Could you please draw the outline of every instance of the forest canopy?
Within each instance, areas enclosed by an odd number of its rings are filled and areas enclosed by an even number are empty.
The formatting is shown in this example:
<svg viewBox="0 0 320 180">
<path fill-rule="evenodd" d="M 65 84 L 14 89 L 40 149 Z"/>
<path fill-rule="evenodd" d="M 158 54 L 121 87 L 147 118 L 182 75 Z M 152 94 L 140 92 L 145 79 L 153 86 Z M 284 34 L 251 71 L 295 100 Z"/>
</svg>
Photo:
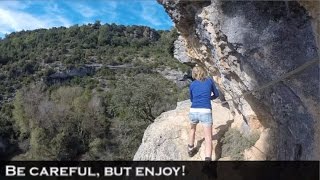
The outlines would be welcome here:
<svg viewBox="0 0 320 180">
<path fill-rule="evenodd" d="M 168 31 L 155 30 L 144 26 L 127 26 L 112 24 L 102 24 L 98 20 L 94 23 L 80 26 L 76 25 L 67 28 L 63 27 L 11 33 L 0 41 L 0 159 L 29 160 L 130 160 L 140 144 L 145 128 L 158 116 L 163 112 L 175 108 L 177 100 L 187 99 L 187 92 L 184 87 L 179 87 L 173 82 L 158 73 L 162 69 L 170 69 L 185 73 L 188 68 L 173 58 L 173 44 L 178 35 L 175 29 Z"/>
</svg>

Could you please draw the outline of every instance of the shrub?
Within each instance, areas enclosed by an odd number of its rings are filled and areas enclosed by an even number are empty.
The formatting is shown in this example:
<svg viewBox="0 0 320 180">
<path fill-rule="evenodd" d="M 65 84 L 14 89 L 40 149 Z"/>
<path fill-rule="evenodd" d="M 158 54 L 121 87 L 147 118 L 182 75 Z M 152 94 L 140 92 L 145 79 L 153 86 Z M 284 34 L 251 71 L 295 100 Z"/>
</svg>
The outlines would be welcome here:
<svg viewBox="0 0 320 180">
<path fill-rule="evenodd" d="M 184 87 L 184 88 L 179 90 L 178 99 L 178 101 L 182 101 L 186 100 L 190 98 L 189 89 L 189 87 Z"/>
<path fill-rule="evenodd" d="M 29 128 L 29 123 L 24 107 L 23 99 L 23 95 L 22 92 L 18 92 L 16 95 L 15 100 L 13 104 L 14 104 L 13 117 L 15 121 L 15 124 L 20 131 L 21 135 L 21 137 L 25 137 L 29 133 L 30 127 Z"/>
<path fill-rule="evenodd" d="M 107 131 L 108 125 L 108 119 L 105 114 L 101 97 L 93 94 L 90 90 L 86 90 L 80 87 L 61 87 L 55 90 L 52 90 L 51 94 L 46 91 L 41 91 L 36 87 L 32 87 L 21 90 L 16 97 L 14 104 L 14 111 L 13 115 L 14 121 L 21 133 L 22 138 L 30 137 L 30 151 L 27 152 L 26 159 L 43 160 L 73 160 L 77 155 L 86 151 L 89 147 L 90 142 L 97 138 L 104 138 Z M 37 98 L 33 97 L 37 94 Z"/>
<path fill-rule="evenodd" d="M 242 160 L 243 158 L 243 153 L 245 149 L 249 148 L 254 145 L 257 140 L 259 139 L 259 135 L 256 133 L 255 133 L 248 135 L 241 134 L 240 131 L 232 128 L 230 128 L 225 134 L 221 141 L 222 143 L 222 157 L 226 157 L 228 156 L 232 158 L 234 160 Z"/>
</svg>

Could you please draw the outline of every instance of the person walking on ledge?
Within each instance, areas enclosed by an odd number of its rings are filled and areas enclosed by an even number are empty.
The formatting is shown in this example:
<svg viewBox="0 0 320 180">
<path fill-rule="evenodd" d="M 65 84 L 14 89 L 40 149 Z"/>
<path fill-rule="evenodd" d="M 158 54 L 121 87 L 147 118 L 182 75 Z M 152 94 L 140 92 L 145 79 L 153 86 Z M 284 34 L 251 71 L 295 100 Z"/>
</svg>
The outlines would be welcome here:
<svg viewBox="0 0 320 180">
<path fill-rule="evenodd" d="M 191 158 L 194 154 L 194 146 L 196 127 L 200 121 L 203 126 L 205 137 L 205 161 L 211 161 L 212 151 L 212 125 L 213 121 L 212 119 L 211 104 L 211 100 L 216 99 L 219 95 L 219 93 L 212 78 L 207 76 L 207 73 L 204 68 L 200 67 L 201 66 L 197 66 L 192 69 L 192 77 L 194 80 L 190 86 L 190 99 L 192 104 L 191 106 L 189 115 L 191 128 L 190 129 L 188 149 L 188 153 Z"/>
</svg>

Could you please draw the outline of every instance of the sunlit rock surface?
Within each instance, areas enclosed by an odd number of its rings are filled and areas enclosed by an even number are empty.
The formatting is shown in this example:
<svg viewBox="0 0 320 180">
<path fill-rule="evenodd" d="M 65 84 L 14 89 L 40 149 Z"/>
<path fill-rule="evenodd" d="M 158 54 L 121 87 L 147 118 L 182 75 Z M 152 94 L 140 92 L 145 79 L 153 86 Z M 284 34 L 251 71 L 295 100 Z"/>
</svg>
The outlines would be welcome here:
<svg viewBox="0 0 320 180">
<path fill-rule="evenodd" d="M 316 44 L 319 40 L 318 29 L 319 13 L 318 9 L 319 2 L 312 3 L 291 1 L 287 2 L 276 1 L 268 2 L 240 1 L 236 2 L 228 1 L 193 1 L 171 0 L 158 0 L 164 7 L 172 19 L 181 35 L 177 41 L 184 42 L 185 47 L 175 51 L 185 53 L 193 60 L 207 68 L 211 73 L 219 86 L 222 95 L 221 100 L 230 99 L 238 96 L 245 92 L 253 90 L 310 61 L 319 60 L 319 48 Z M 238 98 L 228 103 L 227 110 L 232 116 L 231 128 L 237 128 L 243 133 L 260 132 L 260 138 L 255 145 L 262 149 L 264 155 L 253 148 L 248 149 L 244 152 L 245 158 L 251 160 L 260 159 L 298 160 L 320 159 L 319 142 L 320 109 L 319 76 L 319 62 L 307 69 L 263 90 L 244 97 Z M 158 120 L 146 130 L 144 139 L 134 159 L 157 159 L 162 160 L 169 159 L 187 159 L 185 151 L 186 141 L 181 141 L 183 132 L 188 132 L 188 126 L 182 124 L 187 121 L 187 104 L 179 115 L 165 114 L 160 117 L 163 121 Z M 167 127 L 159 130 L 167 140 L 157 144 L 154 140 L 147 141 L 151 138 L 157 139 L 160 135 L 149 129 L 158 127 Z M 175 57 L 182 62 L 189 61 L 184 55 L 179 56 L 176 52 Z M 176 125 L 169 123 L 165 125 L 160 123 L 179 121 Z M 182 143 L 176 145 L 173 141 L 178 141 Z M 219 110 L 216 114 L 220 114 Z"/>
</svg>

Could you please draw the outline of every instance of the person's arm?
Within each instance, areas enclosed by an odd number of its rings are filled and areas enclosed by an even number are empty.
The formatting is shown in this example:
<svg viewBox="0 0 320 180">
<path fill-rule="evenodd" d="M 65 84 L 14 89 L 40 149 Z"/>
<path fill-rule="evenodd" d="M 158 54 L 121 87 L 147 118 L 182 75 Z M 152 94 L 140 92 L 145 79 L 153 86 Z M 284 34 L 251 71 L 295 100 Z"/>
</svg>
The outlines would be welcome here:
<svg viewBox="0 0 320 180">
<path fill-rule="evenodd" d="M 212 84 L 212 89 L 213 95 L 211 96 L 211 100 L 215 99 L 219 97 L 219 92 L 215 85 L 214 80 L 211 78 L 210 77 Z"/>
<path fill-rule="evenodd" d="M 190 84 L 189 91 L 191 103 L 193 102 L 192 89 Z"/>
</svg>

